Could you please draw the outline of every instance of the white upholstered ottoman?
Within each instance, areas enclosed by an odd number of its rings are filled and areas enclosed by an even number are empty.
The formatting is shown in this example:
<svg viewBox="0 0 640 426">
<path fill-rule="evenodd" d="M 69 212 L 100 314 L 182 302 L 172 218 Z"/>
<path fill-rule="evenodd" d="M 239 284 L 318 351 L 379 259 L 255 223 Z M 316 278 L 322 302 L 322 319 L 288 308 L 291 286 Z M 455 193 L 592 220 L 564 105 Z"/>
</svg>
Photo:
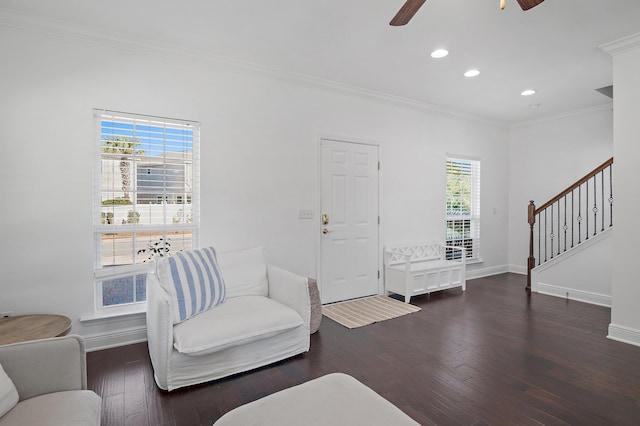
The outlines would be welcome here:
<svg viewBox="0 0 640 426">
<path fill-rule="evenodd" d="M 275 393 L 237 408 L 225 414 L 216 422 L 214 426 L 289 425 L 361 425 L 365 426 L 418 425 L 417 423 L 388 401 L 369 388 L 352 377 L 341 373 L 333 373 Z"/>
</svg>

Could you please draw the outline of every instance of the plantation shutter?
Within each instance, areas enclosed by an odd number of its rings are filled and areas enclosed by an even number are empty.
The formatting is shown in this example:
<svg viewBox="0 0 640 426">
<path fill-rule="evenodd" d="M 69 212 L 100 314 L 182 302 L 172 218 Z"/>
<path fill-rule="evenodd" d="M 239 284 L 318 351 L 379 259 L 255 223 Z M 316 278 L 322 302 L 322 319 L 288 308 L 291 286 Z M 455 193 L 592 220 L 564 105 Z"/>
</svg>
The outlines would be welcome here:
<svg viewBox="0 0 640 426">
<path fill-rule="evenodd" d="M 480 255 L 480 160 L 448 157 L 446 163 L 446 239 L 447 245 L 466 247 L 466 254 L 468 259 L 479 259 Z"/>
</svg>

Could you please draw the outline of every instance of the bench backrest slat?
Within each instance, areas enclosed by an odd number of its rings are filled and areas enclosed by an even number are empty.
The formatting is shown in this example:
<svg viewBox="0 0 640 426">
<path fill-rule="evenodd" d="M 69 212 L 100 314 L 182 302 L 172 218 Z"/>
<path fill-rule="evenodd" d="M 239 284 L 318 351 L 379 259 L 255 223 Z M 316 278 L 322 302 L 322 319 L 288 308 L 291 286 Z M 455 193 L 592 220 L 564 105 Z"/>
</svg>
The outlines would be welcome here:
<svg viewBox="0 0 640 426">
<path fill-rule="evenodd" d="M 417 262 L 441 259 L 442 257 L 442 243 L 438 241 L 428 241 L 409 244 L 398 244 L 390 245 L 385 247 L 385 261 L 388 266 L 401 264 L 405 263 L 406 256 L 410 256 L 410 262 Z"/>
</svg>

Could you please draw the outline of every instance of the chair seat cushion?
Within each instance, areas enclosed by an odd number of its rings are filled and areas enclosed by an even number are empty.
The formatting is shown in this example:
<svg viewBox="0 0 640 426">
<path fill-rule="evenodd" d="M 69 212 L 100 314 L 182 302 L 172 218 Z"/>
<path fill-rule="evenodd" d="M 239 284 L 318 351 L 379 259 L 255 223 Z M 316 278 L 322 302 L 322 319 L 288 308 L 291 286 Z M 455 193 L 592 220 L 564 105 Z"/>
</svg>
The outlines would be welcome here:
<svg viewBox="0 0 640 426">
<path fill-rule="evenodd" d="M 57 392 L 38 396 L 22 401 L 0 419 L 0 426 L 41 426 L 48 425 L 81 426 L 100 425 L 101 417 L 101 399 L 94 391 L 84 390 Z"/>
<path fill-rule="evenodd" d="M 183 322 L 174 326 L 174 348 L 180 353 L 192 355 L 201 355 L 213 353 L 227 348 L 248 343 L 273 336 L 283 332 L 303 325 L 303 320 L 295 310 L 274 300 L 261 296 L 243 296 L 229 298 L 223 303 Z"/>
</svg>

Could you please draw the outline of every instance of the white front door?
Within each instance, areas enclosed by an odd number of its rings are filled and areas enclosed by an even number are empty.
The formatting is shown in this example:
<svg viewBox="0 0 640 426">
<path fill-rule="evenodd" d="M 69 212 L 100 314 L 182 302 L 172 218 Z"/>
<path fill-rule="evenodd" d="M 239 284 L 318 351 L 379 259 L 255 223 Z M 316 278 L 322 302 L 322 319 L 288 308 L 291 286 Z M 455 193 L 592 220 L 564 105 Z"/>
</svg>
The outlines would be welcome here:
<svg viewBox="0 0 640 426">
<path fill-rule="evenodd" d="M 371 295 L 378 293 L 379 272 L 378 237 L 379 221 L 378 198 L 379 165 L 378 146 L 321 139 L 321 214 L 319 231 L 321 232 L 320 289 L 322 303 L 327 303 Z"/>
</svg>

